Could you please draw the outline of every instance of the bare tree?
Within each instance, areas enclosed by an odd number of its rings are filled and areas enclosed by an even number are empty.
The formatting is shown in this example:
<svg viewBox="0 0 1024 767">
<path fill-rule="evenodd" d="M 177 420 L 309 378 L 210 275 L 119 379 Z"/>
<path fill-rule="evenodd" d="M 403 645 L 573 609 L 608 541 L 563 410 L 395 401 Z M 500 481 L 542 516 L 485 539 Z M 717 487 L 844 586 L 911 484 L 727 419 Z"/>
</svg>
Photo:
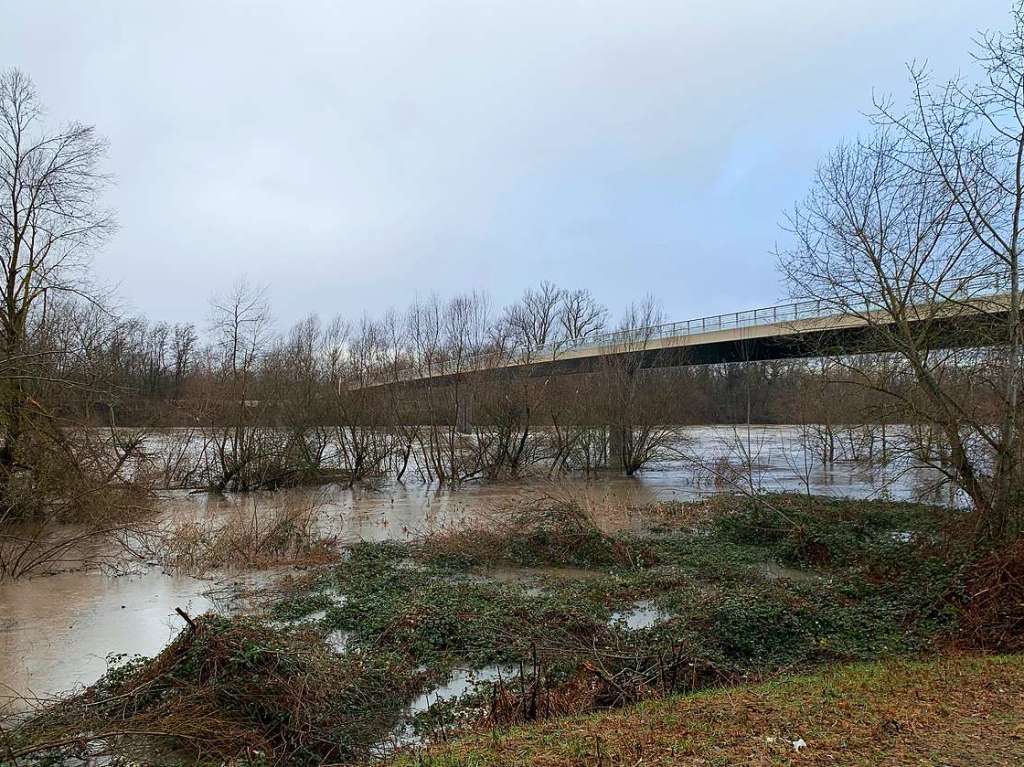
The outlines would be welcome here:
<svg viewBox="0 0 1024 767">
<path fill-rule="evenodd" d="M 790 218 L 798 244 L 781 255 L 781 264 L 796 293 L 818 297 L 841 313 L 860 318 L 895 355 L 900 367 L 882 386 L 902 404 L 906 417 L 942 435 L 943 447 L 933 465 L 966 493 L 977 512 L 977 538 L 979 545 L 996 544 L 1020 533 L 1021 448 L 1019 405 L 1022 365 L 1019 255 L 1024 205 L 1024 12 L 1017 6 L 1012 32 L 982 35 L 975 56 L 983 74 L 976 85 L 958 79 L 933 89 L 924 70 L 912 67 L 913 98 L 910 110 L 899 112 L 889 103 L 878 104 L 880 130 L 871 140 L 838 148 L 820 169 L 812 193 Z M 972 331 L 971 337 L 951 338 L 950 326 Z M 847 367 L 867 385 L 879 385 L 856 371 L 856 361 Z M 970 370 L 971 387 L 963 387 L 965 370 Z M 990 396 L 977 397 L 978 388 L 986 388 Z"/>
<path fill-rule="evenodd" d="M 619 353 L 609 355 L 603 359 L 597 380 L 609 429 L 608 451 L 610 464 L 621 469 L 628 475 L 634 474 L 662 454 L 673 438 L 674 432 L 663 420 L 672 396 L 670 378 L 655 372 L 640 369 L 645 355 L 649 353 L 655 327 L 664 321 L 662 309 L 654 297 L 650 295 L 630 305 L 621 320 L 615 335 Z"/>
<path fill-rule="evenodd" d="M 92 127 L 73 122 L 52 130 L 43 125 L 44 111 L 31 80 L 17 69 L 0 73 L 0 281 L 0 429 L 0 486 L 5 486 L 21 461 L 18 446 L 27 427 L 31 381 L 39 376 L 39 364 L 48 354 L 32 346 L 31 335 L 45 320 L 45 304 L 61 295 L 75 295 L 90 299 L 86 271 L 89 253 L 113 227 L 112 215 L 100 205 L 100 195 L 109 180 L 98 169 L 107 145 Z"/>
<path fill-rule="evenodd" d="M 553 284 L 546 281 L 540 284 L 537 289 L 527 289 L 520 301 L 506 309 L 504 321 L 516 343 L 519 352 L 526 358 L 532 358 L 536 350 L 555 340 L 559 319 L 559 308 L 562 298 L 562 291 Z"/>
<path fill-rule="evenodd" d="M 379 379 L 390 367 L 389 327 L 386 323 L 376 322 L 364 317 L 352 333 L 348 346 L 348 380 L 356 384 L 338 389 L 335 405 L 337 415 L 335 431 L 343 465 L 348 475 L 349 484 L 380 474 L 384 469 L 391 453 L 390 422 L 387 412 L 385 392 L 370 385 Z"/>
<path fill-rule="evenodd" d="M 17 576 L 81 554 L 80 543 L 121 536 L 148 510 L 147 486 L 138 465 L 142 458 L 142 433 L 82 429 L 101 411 L 105 422 L 114 424 L 114 401 L 124 393 L 116 374 L 131 369 L 141 385 L 154 391 L 166 338 L 161 327 L 115 317 L 89 278 L 90 255 L 113 228 L 113 217 L 100 203 L 108 178 L 99 170 L 107 145 L 92 127 L 73 122 L 57 128 L 46 125 L 43 108 L 30 78 L 15 69 L 0 73 L 0 389 L 0 575 Z"/>
<path fill-rule="evenodd" d="M 388 456 L 394 460 L 394 474 L 399 481 L 403 480 L 413 455 L 413 450 L 420 436 L 421 424 L 416 417 L 416 407 L 408 405 L 408 398 L 398 385 L 386 386 L 381 396 L 383 410 L 387 415 L 387 424 L 393 439 L 393 448 Z M 381 360 L 380 380 L 397 384 L 402 371 L 414 367 L 415 350 L 411 346 L 408 331 L 409 326 L 395 310 L 386 312 L 380 324 L 383 349 Z"/>
<path fill-rule="evenodd" d="M 558 318 L 563 338 L 570 345 L 587 339 L 602 332 L 606 326 L 609 311 L 595 300 L 589 291 L 584 289 L 561 292 L 558 310 Z"/>
<path fill-rule="evenodd" d="M 176 324 L 173 329 L 172 348 L 174 379 L 174 390 L 175 396 L 180 396 L 181 387 L 193 364 L 195 351 L 198 341 L 194 325 L 188 324 Z"/>
<path fill-rule="evenodd" d="M 242 278 L 227 294 L 213 298 L 210 331 L 213 336 L 217 368 L 216 406 L 211 410 L 210 441 L 215 452 L 216 468 L 211 484 L 218 489 L 246 489 L 259 486 L 269 479 L 263 470 L 270 456 L 270 431 L 260 428 L 260 414 L 268 405 L 258 397 L 259 369 L 271 341 L 270 313 L 265 288 L 253 286 Z"/>
</svg>

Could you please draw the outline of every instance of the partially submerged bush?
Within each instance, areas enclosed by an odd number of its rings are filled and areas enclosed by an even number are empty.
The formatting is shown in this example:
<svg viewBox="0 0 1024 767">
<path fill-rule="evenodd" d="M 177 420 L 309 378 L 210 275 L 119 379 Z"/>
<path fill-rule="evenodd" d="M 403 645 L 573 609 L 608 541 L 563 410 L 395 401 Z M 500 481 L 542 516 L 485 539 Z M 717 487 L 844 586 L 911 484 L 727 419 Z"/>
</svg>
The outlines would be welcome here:
<svg viewBox="0 0 1024 767">
<path fill-rule="evenodd" d="M 52 428 L 26 433 L 19 443 L 19 467 L 0 479 L 0 580 L 96 562 L 128 544 L 149 528 L 154 504 L 151 485 L 140 469 L 142 434 Z"/>
<path fill-rule="evenodd" d="M 130 755 L 150 763 L 190 761 L 313 765 L 362 758 L 395 718 L 395 711 L 408 694 L 399 681 L 408 677 L 389 654 L 334 653 L 314 631 L 288 631 L 256 621 L 205 616 L 195 620 L 157 658 L 112 671 L 86 692 L 36 716 L 12 733 L 13 759 L 44 755 L 55 759 L 107 753 Z M 162 742 L 170 755 L 163 760 L 156 746 Z M 140 744 L 140 734 L 151 739 Z"/>
<path fill-rule="evenodd" d="M 779 561 L 800 566 L 825 567 L 860 565 L 885 570 L 899 566 L 909 547 L 936 547 L 943 525 L 951 518 L 949 511 L 917 504 L 860 500 L 856 501 L 780 494 L 766 494 L 755 496 L 728 496 L 716 500 L 717 512 L 712 523 L 715 533 L 734 543 L 771 547 Z"/>
<path fill-rule="evenodd" d="M 241 507 L 209 521 L 199 522 L 190 520 L 178 523 L 162 533 L 156 542 L 154 555 L 168 567 L 195 573 L 224 567 L 262 567 L 283 563 L 322 563 L 335 560 L 338 556 L 333 539 L 322 534 L 318 528 L 319 505 L 301 499 L 293 503 L 286 497 L 270 504 L 262 504 L 254 498 L 250 506 Z"/>
<path fill-rule="evenodd" d="M 458 568 L 503 563 L 526 566 L 541 565 L 563 565 L 583 567 L 637 567 L 651 564 L 653 556 L 649 547 L 638 542 L 605 533 L 586 505 L 578 500 L 547 497 L 523 503 L 510 509 L 502 516 L 489 517 L 483 526 L 434 535 L 418 544 L 418 555 L 430 563 Z"/>
</svg>

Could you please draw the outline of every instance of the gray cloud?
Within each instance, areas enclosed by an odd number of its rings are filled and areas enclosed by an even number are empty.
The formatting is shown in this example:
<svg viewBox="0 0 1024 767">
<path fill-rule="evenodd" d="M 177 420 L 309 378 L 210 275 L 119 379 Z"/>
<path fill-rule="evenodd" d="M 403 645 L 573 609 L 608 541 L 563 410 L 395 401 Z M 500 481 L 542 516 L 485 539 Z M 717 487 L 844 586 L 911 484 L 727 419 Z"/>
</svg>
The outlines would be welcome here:
<svg viewBox="0 0 1024 767">
<path fill-rule="evenodd" d="M 0 65 L 21 67 L 34 77 L 54 118 L 90 121 L 111 139 L 110 168 L 119 182 L 109 195 L 122 227 L 95 262 L 139 311 L 168 320 L 204 317 L 207 297 L 242 273 L 269 284 L 277 316 L 286 323 L 309 311 L 352 315 L 407 303 L 415 294 L 487 288 L 500 304 L 541 278 L 588 287 L 613 307 L 652 290 L 675 318 L 772 302 L 781 294 L 770 255 L 782 213 L 802 192 L 817 160 L 837 140 L 861 130 L 873 87 L 901 92 L 905 60 L 927 58 L 943 76 L 969 65 L 968 40 L 977 28 L 1004 25 L 1009 7 L 1001 1 L 726 2 L 277 2 L 4 2 Z"/>
</svg>

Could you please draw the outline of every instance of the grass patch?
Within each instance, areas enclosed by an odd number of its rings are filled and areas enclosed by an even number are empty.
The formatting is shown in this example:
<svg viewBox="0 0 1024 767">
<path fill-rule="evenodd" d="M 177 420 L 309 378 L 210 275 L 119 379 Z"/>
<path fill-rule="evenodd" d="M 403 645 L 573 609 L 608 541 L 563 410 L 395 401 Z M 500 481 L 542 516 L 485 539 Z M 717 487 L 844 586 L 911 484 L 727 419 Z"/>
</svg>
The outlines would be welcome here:
<svg viewBox="0 0 1024 767">
<path fill-rule="evenodd" d="M 588 765 L 790 765 L 868 765 L 887 764 L 1010 765 L 1024 761 L 1024 656 L 985 657 L 960 656 L 921 661 L 891 661 L 835 667 L 816 674 L 644 703 L 614 712 L 565 719 L 467 739 L 398 761 L 404 767 L 475 767 L 525 765 L 564 767 Z"/>
<path fill-rule="evenodd" d="M 747 544 L 770 548 L 779 561 L 791 565 L 823 568 L 866 567 L 886 570 L 898 566 L 907 553 L 909 543 L 918 553 L 928 549 L 947 558 L 962 551 L 952 552 L 947 549 L 943 529 L 955 521 L 955 513 L 927 505 L 899 502 L 837 499 L 791 494 L 764 494 L 756 496 L 721 496 L 711 500 L 717 512 L 710 517 L 718 538 L 737 544 Z"/>
</svg>

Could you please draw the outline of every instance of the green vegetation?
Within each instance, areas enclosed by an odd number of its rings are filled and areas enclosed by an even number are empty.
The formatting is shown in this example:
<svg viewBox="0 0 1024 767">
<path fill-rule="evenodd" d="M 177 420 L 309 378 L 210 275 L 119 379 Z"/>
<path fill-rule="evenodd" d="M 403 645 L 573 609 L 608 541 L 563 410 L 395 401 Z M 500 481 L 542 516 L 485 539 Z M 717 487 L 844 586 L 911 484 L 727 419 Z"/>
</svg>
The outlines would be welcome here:
<svg viewBox="0 0 1024 767">
<path fill-rule="evenodd" d="M 203 616 L 157 658 L 116 669 L 83 696 L 40 715 L 11 735 L 15 753 L 28 754 L 41 743 L 69 741 L 55 751 L 80 754 L 82 733 L 112 733 L 103 743 L 121 753 L 140 745 L 120 732 L 168 732 L 173 754 L 211 763 L 262 754 L 272 763 L 357 762 L 408 740 L 413 732 L 438 738 L 479 727 L 500 727 L 633 704 L 641 701 L 851 662 L 913 656 L 949 646 L 956 637 L 972 560 L 966 552 L 944 545 L 943 529 L 956 521 L 955 514 L 919 505 L 768 495 L 755 498 L 730 497 L 646 510 L 657 523 L 644 534 L 604 535 L 578 505 L 554 500 L 510 513 L 504 523 L 485 531 L 454 532 L 410 544 L 362 543 L 341 562 L 318 570 L 283 591 L 263 615 L 238 618 Z M 486 681 L 453 691 L 451 699 L 415 699 L 443 684 L 458 670 L 486 670 Z M 147 759 L 157 759 L 147 738 Z"/>
</svg>

